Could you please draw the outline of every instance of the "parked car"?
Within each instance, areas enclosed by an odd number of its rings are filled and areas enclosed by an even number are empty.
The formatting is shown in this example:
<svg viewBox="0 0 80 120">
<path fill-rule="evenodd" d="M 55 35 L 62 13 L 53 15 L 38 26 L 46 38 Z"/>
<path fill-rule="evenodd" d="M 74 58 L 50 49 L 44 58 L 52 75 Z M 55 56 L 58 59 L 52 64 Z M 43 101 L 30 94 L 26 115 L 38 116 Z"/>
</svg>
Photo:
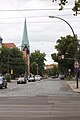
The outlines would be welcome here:
<svg viewBox="0 0 80 120">
<path fill-rule="evenodd" d="M 58 78 L 58 75 L 54 75 L 56 76 L 51 76 L 51 78 Z"/>
<path fill-rule="evenodd" d="M 42 76 L 38 75 L 36 75 L 35 78 L 36 82 L 38 79 L 38 81 L 42 79 Z"/>
<path fill-rule="evenodd" d="M 60 79 L 64 79 L 66 77 L 64 75 L 60 74 L 59 77 Z"/>
<path fill-rule="evenodd" d="M 3 87 L 6 88 L 7 88 L 7 81 L 5 77 L 3 76 L 1 76 L 0 79 L 0 86 L 1 90 Z"/>
<path fill-rule="evenodd" d="M 32 76 L 28 78 L 28 82 L 35 82 L 35 80 L 33 76 Z"/>
<path fill-rule="evenodd" d="M 27 80 L 25 77 L 19 77 L 17 81 L 17 84 L 26 84 Z"/>
</svg>

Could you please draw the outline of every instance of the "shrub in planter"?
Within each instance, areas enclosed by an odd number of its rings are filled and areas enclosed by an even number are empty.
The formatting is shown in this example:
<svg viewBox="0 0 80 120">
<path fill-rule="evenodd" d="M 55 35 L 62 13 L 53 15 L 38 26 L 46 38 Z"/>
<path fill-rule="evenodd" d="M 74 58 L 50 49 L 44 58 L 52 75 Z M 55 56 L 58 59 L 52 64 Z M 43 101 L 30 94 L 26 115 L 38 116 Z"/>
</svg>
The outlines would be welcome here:
<svg viewBox="0 0 80 120">
<path fill-rule="evenodd" d="M 67 75 L 66 80 L 72 80 L 72 76 L 68 76 Z"/>
<path fill-rule="evenodd" d="M 9 73 L 8 72 L 5 76 L 5 77 L 7 81 L 7 82 L 11 82 L 11 77 Z"/>
</svg>

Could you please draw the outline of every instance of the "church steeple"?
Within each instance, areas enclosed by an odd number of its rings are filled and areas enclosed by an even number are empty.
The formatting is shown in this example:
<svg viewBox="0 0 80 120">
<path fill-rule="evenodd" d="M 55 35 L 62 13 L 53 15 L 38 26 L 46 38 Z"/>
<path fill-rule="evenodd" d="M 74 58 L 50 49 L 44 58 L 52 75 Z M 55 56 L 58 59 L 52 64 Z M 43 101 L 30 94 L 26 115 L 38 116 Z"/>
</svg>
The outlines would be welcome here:
<svg viewBox="0 0 80 120">
<path fill-rule="evenodd" d="M 27 50 L 28 55 L 30 50 L 30 49 L 28 37 L 27 28 L 26 22 L 26 18 L 25 17 L 24 27 L 22 40 L 21 50 L 24 50 L 26 47 Z"/>
</svg>

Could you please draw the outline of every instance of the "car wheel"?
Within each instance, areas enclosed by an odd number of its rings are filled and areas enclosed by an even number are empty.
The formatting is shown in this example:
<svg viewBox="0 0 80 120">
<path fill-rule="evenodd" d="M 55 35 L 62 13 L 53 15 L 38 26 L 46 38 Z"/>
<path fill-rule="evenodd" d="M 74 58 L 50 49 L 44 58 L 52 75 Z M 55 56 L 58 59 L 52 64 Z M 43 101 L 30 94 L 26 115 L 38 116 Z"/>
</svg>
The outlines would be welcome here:
<svg viewBox="0 0 80 120">
<path fill-rule="evenodd" d="M 6 84 L 5 89 L 7 89 L 7 85 Z"/>
<path fill-rule="evenodd" d="M 26 81 L 23 83 L 26 84 Z"/>
<path fill-rule="evenodd" d="M 2 87 L 1 85 L 0 89 L 4 88 Z"/>
</svg>

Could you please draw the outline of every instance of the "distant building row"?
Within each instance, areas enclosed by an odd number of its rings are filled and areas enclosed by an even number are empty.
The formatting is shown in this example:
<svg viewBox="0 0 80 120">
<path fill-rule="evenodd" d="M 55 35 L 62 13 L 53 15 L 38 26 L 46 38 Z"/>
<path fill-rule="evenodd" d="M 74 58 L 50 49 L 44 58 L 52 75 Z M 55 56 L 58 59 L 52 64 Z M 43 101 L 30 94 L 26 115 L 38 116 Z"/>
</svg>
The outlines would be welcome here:
<svg viewBox="0 0 80 120">
<path fill-rule="evenodd" d="M 51 69 L 58 66 L 57 64 L 52 64 L 48 65 L 45 65 L 45 69 Z"/>
</svg>

